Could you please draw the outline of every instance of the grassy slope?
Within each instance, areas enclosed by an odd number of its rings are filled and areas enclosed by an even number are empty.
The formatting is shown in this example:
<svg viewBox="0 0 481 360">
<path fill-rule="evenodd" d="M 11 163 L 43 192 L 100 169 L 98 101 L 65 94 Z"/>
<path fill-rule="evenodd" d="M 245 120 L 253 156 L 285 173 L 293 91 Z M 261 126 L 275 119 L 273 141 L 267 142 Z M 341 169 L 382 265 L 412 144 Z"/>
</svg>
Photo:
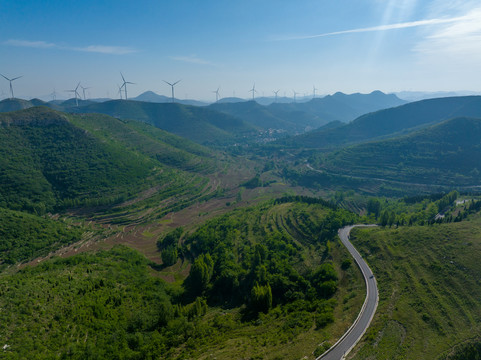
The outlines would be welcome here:
<svg viewBox="0 0 481 360">
<path fill-rule="evenodd" d="M 378 281 L 380 292 L 380 303 L 372 325 L 362 343 L 357 347 L 355 359 L 436 359 L 454 346 L 481 334 L 481 284 L 479 278 L 481 271 L 481 217 L 478 213 L 468 220 L 463 222 L 419 227 L 408 227 L 396 229 L 356 229 L 350 238 L 372 267 Z"/>
</svg>

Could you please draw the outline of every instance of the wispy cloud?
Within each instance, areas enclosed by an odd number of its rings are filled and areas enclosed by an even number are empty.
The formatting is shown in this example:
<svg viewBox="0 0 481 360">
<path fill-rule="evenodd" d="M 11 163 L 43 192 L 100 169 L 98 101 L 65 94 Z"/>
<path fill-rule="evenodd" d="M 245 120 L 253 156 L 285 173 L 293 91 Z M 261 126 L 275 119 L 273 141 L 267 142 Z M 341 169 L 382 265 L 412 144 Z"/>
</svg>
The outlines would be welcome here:
<svg viewBox="0 0 481 360">
<path fill-rule="evenodd" d="M 196 64 L 205 65 L 215 65 L 215 64 L 207 60 L 203 59 L 200 58 L 195 55 L 191 55 L 187 56 L 177 56 L 169 57 L 172 59 L 176 61 L 178 61 Z"/>
<path fill-rule="evenodd" d="M 415 21 L 396 23 L 363 28 L 352 29 L 325 33 L 313 35 L 287 37 L 278 39 L 279 40 L 303 40 L 324 37 L 339 35 L 356 33 L 373 32 L 393 30 L 425 26 L 452 23 L 459 21 L 463 19 L 463 17 L 454 17 L 452 18 L 447 18 L 431 19 Z"/>
<path fill-rule="evenodd" d="M 432 54 L 437 55 L 459 56 L 466 57 L 475 57 L 476 61 L 481 60 L 481 7 L 469 9 L 465 16 L 460 17 L 458 21 L 436 29 L 430 33 L 421 41 L 415 46 L 414 51 L 426 55 Z"/>
<path fill-rule="evenodd" d="M 42 49 L 55 49 L 75 51 L 95 53 L 106 54 L 119 55 L 123 55 L 137 52 L 137 50 L 132 48 L 126 47 L 117 46 L 95 45 L 91 45 L 83 47 L 76 47 L 65 45 L 61 45 L 53 43 L 42 41 L 33 41 L 14 39 L 10 39 L 2 43 L 5 45 L 18 47 L 22 47 Z"/>
<path fill-rule="evenodd" d="M 133 53 L 138 52 L 135 49 L 127 47 L 112 46 L 94 45 L 90 45 L 90 46 L 78 48 L 74 48 L 74 50 L 79 51 L 98 53 L 105 54 L 121 55 Z"/>
<path fill-rule="evenodd" d="M 54 48 L 58 47 L 57 45 L 43 41 L 32 41 L 13 39 L 11 39 L 4 42 L 5 45 L 20 47 L 41 48 L 45 49 L 50 48 Z"/>
</svg>

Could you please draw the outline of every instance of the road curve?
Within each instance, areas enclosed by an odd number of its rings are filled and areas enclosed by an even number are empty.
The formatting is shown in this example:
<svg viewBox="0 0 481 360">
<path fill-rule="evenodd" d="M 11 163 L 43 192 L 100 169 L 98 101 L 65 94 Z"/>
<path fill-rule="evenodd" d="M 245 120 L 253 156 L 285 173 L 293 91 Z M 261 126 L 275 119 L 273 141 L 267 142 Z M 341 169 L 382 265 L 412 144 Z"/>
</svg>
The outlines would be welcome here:
<svg viewBox="0 0 481 360">
<path fill-rule="evenodd" d="M 366 297 L 364 303 L 358 316 L 354 323 L 340 339 L 326 352 L 315 360 L 342 360 L 348 354 L 361 338 L 369 326 L 377 308 L 379 298 L 376 280 L 370 268 L 349 240 L 349 236 L 350 232 L 353 227 L 370 227 L 376 225 L 353 225 L 342 228 L 338 232 L 339 236 L 341 240 L 355 260 L 363 275 L 366 285 Z"/>
</svg>

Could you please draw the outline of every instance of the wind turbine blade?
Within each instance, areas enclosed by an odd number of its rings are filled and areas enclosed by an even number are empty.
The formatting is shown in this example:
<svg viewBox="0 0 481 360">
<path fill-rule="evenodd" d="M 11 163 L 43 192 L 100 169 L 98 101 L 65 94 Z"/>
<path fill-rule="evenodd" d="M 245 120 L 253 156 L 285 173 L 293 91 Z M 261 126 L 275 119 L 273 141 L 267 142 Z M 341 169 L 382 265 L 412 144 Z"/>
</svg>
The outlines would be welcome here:
<svg viewBox="0 0 481 360">
<path fill-rule="evenodd" d="M 176 82 L 171 85 L 174 86 L 182 80 L 180 80 L 176 81 Z"/>
<path fill-rule="evenodd" d="M 125 83 L 125 79 L 122 73 L 120 72 L 123 82 Z"/>
<path fill-rule="evenodd" d="M 12 81 L 11 80 L 7 78 L 7 77 L 2 74 L 0 74 L 0 75 L 8 81 Z"/>
<path fill-rule="evenodd" d="M 163 79 L 164 82 L 171 86 L 175 85 L 173 84 L 172 84 L 164 80 Z"/>
<path fill-rule="evenodd" d="M 17 77 L 16 77 L 10 80 L 11 81 L 13 81 L 22 77 L 24 76 L 19 76 Z"/>
</svg>

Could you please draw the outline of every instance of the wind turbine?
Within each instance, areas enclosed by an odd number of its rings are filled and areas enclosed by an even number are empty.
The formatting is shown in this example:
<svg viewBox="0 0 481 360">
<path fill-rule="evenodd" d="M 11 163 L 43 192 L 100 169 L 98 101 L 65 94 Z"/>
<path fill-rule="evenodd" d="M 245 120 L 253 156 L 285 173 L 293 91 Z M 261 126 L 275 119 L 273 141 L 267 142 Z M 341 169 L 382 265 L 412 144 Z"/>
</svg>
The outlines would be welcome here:
<svg viewBox="0 0 481 360">
<path fill-rule="evenodd" d="M 83 99 L 86 100 L 85 91 L 85 90 L 90 89 L 90 87 L 86 87 L 80 86 L 82 88 L 83 94 Z"/>
<path fill-rule="evenodd" d="M 252 100 L 256 99 L 255 98 L 255 94 L 257 91 L 255 89 L 255 84 L 254 82 L 253 87 L 250 91 L 249 89 L 249 92 L 252 92 Z"/>
<path fill-rule="evenodd" d="M 296 102 L 296 96 L 298 93 L 294 90 L 292 90 L 294 95 L 294 102 Z"/>
<path fill-rule="evenodd" d="M 80 97 L 80 96 L 77 90 L 78 90 L 79 86 L 80 86 L 80 82 L 79 82 L 76 87 L 75 89 L 71 90 L 65 90 L 66 92 L 70 92 L 74 93 L 75 97 L 76 105 L 78 108 L 78 97 Z"/>
<path fill-rule="evenodd" d="M 170 83 L 164 80 L 163 80 L 166 84 L 170 85 L 172 90 L 172 103 L 176 102 L 175 101 L 174 92 L 174 86 L 182 80 L 179 80 L 173 83 Z"/>
<path fill-rule="evenodd" d="M 50 95 L 52 96 L 52 100 L 56 100 L 56 96 L 57 94 L 55 90 L 55 88 L 52 93 Z"/>
<path fill-rule="evenodd" d="M 219 89 L 218 87 L 216 91 L 211 91 L 216 94 L 216 101 L 217 103 L 220 95 L 219 94 Z"/>
<path fill-rule="evenodd" d="M 124 89 L 125 95 L 125 100 L 127 100 L 128 99 L 127 94 L 127 84 L 136 84 L 131 82 L 126 81 L 122 73 L 120 72 L 122 79 L 123 83 L 121 87 L 125 88 Z"/>
<path fill-rule="evenodd" d="M 277 91 L 273 91 L 275 95 L 275 103 L 277 103 L 277 99 L 278 93 L 280 90 L 279 88 Z"/>
<path fill-rule="evenodd" d="M 11 100 L 12 99 L 14 98 L 14 94 L 13 89 L 12 82 L 22 77 L 23 76 L 20 76 L 10 79 L 5 76 L 1 74 L 0 75 L 8 81 L 9 81 L 10 85 Z"/>
<path fill-rule="evenodd" d="M 313 88 L 313 98 L 315 98 L 316 94 L 316 90 L 318 90 L 317 87 L 316 89 L 314 85 Z"/>
<path fill-rule="evenodd" d="M 121 86 L 117 85 L 118 89 L 118 93 L 120 97 L 120 99 L 123 99 L 122 94 L 122 87 L 124 86 Z"/>
</svg>

